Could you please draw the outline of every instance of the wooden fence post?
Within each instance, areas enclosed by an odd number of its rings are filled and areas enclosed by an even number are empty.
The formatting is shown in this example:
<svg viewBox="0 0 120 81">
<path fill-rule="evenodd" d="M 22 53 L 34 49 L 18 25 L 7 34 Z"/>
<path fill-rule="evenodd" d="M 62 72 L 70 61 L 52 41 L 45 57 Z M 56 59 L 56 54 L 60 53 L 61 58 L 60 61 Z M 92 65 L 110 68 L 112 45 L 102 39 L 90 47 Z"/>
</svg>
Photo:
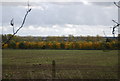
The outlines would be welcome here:
<svg viewBox="0 0 120 81">
<path fill-rule="evenodd" d="M 56 75 L 56 64 L 54 59 L 52 62 L 52 79 L 55 79 Z"/>
</svg>

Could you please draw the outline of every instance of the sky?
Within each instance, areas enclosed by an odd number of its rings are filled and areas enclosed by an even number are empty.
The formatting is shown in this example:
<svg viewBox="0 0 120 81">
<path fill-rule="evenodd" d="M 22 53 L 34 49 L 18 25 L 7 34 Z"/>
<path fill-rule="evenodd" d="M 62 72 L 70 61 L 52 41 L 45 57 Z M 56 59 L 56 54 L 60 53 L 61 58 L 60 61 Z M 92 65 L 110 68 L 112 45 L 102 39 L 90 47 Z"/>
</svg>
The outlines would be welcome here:
<svg viewBox="0 0 120 81">
<path fill-rule="evenodd" d="M 25 36 L 66 36 L 70 35 L 79 36 L 95 36 L 97 35 L 104 36 L 103 30 L 107 36 L 112 36 L 112 31 L 111 27 L 112 27 L 116 24 L 112 22 L 112 19 L 116 20 L 117 22 L 118 18 L 118 8 L 112 3 L 114 2 L 90 2 L 84 1 L 82 2 L 38 2 L 30 2 L 31 7 L 32 9 L 30 13 L 28 15 L 25 23 L 23 27 L 16 35 Z M 16 31 L 20 26 L 27 9 L 27 3 L 19 2 L 6 2 L 1 4 L 0 7 L 0 14 L 3 14 L 0 17 L 2 24 L 0 24 L 0 31 L 2 31 L 1 34 L 13 34 L 12 27 L 10 24 L 11 19 L 14 18 L 15 28 Z M 116 28 L 116 34 L 118 33 Z"/>
</svg>

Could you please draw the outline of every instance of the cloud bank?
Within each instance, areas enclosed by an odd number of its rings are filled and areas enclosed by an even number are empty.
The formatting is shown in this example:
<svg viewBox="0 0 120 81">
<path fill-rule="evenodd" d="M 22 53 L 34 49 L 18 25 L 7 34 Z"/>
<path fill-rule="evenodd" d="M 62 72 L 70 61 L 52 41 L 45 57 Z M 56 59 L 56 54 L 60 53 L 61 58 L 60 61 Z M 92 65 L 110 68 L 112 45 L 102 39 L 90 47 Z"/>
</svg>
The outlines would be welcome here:
<svg viewBox="0 0 120 81">
<path fill-rule="evenodd" d="M 24 27 L 19 31 L 18 35 L 22 35 L 23 36 L 27 35 L 42 36 L 50 36 L 65 35 L 72 34 L 77 36 L 84 35 L 91 35 L 93 36 L 98 35 L 102 35 L 103 37 L 103 31 L 105 31 L 110 37 L 111 35 L 111 31 L 110 27 L 114 25 L 114 23 L 110 20 L 114 19 L 117 20 L 118 16 L 118 11 L 116 6 L 111 2 L 92 2 L 90 3 L 86 1 L 82 1 L 84 2 L 54 2 L 36 3 L 34 2 L 33 4 L 31 3 L 32 10 L 28 16 Z M 27 5 L 26 7 L 25 4 L 20 3 L 14 4 L 16 3 L 7 3 L 2 6 L 2 12 L 1 11 L 0 13 L 2 13 L 2 22 L 3 34 L 11 33 L 12 31 L 9 22 L 10 24 L 10 21 L 13 17 L 15 20 L 15 27 L 17 28 L 19 27 L 26 12 Z M 0 29 L 1 31 L 1 27 Z"/>
</svg>

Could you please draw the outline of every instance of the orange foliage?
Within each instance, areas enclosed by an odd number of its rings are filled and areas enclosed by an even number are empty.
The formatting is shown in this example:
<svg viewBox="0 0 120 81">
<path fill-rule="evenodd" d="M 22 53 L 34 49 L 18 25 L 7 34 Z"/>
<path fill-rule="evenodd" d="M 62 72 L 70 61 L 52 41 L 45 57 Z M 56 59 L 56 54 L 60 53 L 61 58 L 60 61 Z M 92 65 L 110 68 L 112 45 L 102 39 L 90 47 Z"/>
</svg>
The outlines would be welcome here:
<svg viewBox="0 0 120 81">
<path fill-rule="evenodd" d="M 106 46 L 111 49 L 117 49 L 117 46 L 118 42 L 116 41 L 112 41 L 107 43 L 99 42 L 86 42 L 88 41 L 80 42 L 82 41 L 76 42 L 67 42 L 69 41 L 63 42 L 56 42 L 58 41 L 48 42 L 44 41 L 40 42 L 30 42 L 25 41 L 21 42 L 16 42 L 15 44 L 17 49 L 22 48 L 20 47 L 19 47 L 22 42 L 22 45 L 24 45 L 23 49 L 102 49 L 102 48 L 104 45 L 102 44 L 106 44 L 105 45 Z M 10 45 L 8 44 L 6 44 L 2 47 L 5 48 L 10 48 L 8 46 Z"/>
</svg>

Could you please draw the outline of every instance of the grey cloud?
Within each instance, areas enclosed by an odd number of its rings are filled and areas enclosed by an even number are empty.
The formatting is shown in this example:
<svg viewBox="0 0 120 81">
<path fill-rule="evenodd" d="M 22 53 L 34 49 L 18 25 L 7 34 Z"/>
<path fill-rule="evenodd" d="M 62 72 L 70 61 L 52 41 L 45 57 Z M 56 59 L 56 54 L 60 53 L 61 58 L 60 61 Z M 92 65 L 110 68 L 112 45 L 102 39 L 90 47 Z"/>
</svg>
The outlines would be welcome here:
<svg viewBox="0 0 120 81">
<path fill-rule="evenodd" d="M 114 5 L 115 7 L 114 2 L 92 2 L 93 5 L 101 6 L 106 7 L 114 7 Z"/>
<path fill-rule="evenodd" d="M 26 26 L 33 25 L 37 26 L 48 25 L 61 24 L 59 25 L 66 24 L 72 24 L 89 25 L 112 25 L 111 20 L 113 19 L 117 19 L 117 9 L 114 9 L 114 7 L 109 8 L 103 7 L 107 5 L 112 5 L 112 3 L 104 3 L 98 2 L 100 3 L 92 3 L 92 5 L 85 5 L 80 3 L 33 3 L 33 7 L 36 4 L 38 5 L 36 6 L 40 6 L 46 9 L 44 10 L 36 9 L 32 9 L 32 10 L 28 16 L 25 24 Z M 16 6 L 17 7 L 10 5 L 12 6 L 3 6 L 3 12 L 2 10 L 3 15 L 3 19 L 2 17 L 3 23 L 4 25 L 8 25 L 8 22 L 9 24 L 11 18 L 13 17 L 15 18 L 15 22 L 17 26 L 21 24 L 24 14 L 25 16 L 26 10 L 24 8 Z M 97 6 L 99 5 L 104 5 L 104 6 Z M 32 3 L 31 4 L 32 6 Z M 94 4 L 96 5 L 93 5 Z"/>
</svg>

